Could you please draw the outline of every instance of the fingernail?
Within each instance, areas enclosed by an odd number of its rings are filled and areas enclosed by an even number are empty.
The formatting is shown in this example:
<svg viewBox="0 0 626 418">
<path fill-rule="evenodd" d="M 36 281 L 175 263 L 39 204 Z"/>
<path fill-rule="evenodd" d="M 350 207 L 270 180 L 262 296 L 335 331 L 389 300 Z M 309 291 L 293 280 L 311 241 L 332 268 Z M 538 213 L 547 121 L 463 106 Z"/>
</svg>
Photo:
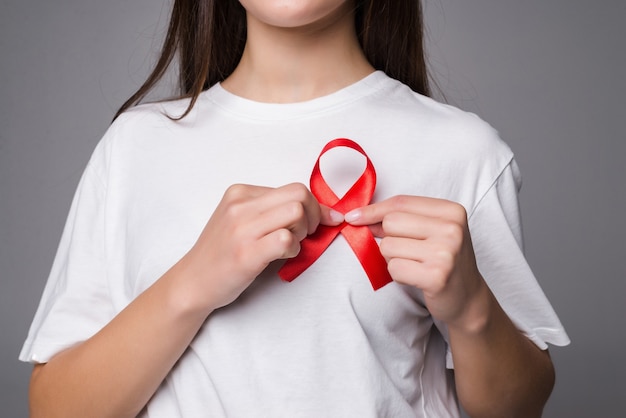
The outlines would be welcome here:
<svg viewBox="0 0 626 418">
<path fill-rule="evenodd" d="M 344 215 L 341 213 L 333 209 L 332 209 L 329 211 L 329 215 L 332 221 L 338 223 L 340 223 L 344 221 Z"/>
<path fill-rule="evenodd" d="M 353 222 L 357 220 L 361 217 L 361 210 L 359 209 L 355 209 L 345 214 L 344 218 L 346 222 Z"/>
</svg>

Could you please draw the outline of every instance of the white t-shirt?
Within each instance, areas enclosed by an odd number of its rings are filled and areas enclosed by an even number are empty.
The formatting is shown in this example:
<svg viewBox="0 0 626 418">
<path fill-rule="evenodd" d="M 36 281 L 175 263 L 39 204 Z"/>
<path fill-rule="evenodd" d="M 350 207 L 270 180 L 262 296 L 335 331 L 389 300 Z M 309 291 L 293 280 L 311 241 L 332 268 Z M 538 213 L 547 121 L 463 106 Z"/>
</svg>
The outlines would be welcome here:
<svg viewBox="0 0 626 418">
<path fill-rule="evenodd" d="M 294 182 L 308 183 L 311 170 L 324 144 L 338 137 L 353 139 L 365 149 L 377 170 L 378 180 L 374 202 L 399 194 L 430 196 L 460 202 L 467 210 L 479 269 L 506 312 L 523 333 L 544 350 L 548 344 L 565 345 L 569 340 L 523 257 L 517 192 L 521 180 L 512 154 L 493 129 L 476 116 L 425 98 L 378 71 L 357 83 L 324 97 L 296 104 L 270 104 L 254 102 L 233 95 L 217 85 L 202 94 L 190 115 L 177 123 L 163 114 L 178 116 L 188 104 L 185 100 L 141 106 L 128 111 L 116 120 L 97 147 L 80 182 L 45 292 L 19 359 L 45 363 L 56 353 L 93 335 L 188 251 L 199 235 L 227 187 L 235 182 L 275 187 Z M 446 361 L 445 325 L 434 323 L 418 289 L 392 283 L 375 292 L 349 245 L 340 235 L 318 260 L 292 283 L 282 282 L 276 274 L 281 263 L 274 263 L 232 304 L 211 314 L 193 342 L 155 394 L 142 416 L 149 417 L 426 417 L 459 416 L 453 380 L 445 365 L 452 366 L 449 354 Z M 363 170 L 365 158 L 351 149 L 336 148 L 322 158 L 323 176 L 339 196 L 347 190 Z"/>
</svg>

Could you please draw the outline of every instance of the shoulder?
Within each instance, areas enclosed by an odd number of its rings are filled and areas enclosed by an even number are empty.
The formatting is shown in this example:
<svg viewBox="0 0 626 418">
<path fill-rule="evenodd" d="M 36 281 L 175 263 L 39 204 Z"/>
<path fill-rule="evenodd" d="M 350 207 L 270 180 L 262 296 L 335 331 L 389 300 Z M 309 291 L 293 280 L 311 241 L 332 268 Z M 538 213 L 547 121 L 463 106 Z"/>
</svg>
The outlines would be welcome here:
<svg viewBox="0 0 626 418">
<path fill-rule="evenodd" d="M 412 91 L 409 87 L 398 81 L 389 78 L 386 89 L 380 93 L 385 96 L 380 100 L 379 105 L 398 115 L 397 123 L 402 123 L 417 134 L 436 142 L 441 146 L 448 145 L 467 150 L 474 149 L 481 151 L 492 151 L 508 153 L 510 150 L 495 128 L 475 114 Z"/>
<path fill-rule="evenodd" d="M 172 142 L 172 138 L 180 137 L 179 131 L 184 124 L 173 119 L 181 114 L 186 108 L 187 100 L 166 101 L 142 104 L 129 109 L 120 115 L 113 121 L 97 144 L 91 156 L 87 166 L 88 172 L 95 172 L 100 178 L 108 178 L 112 170 L 116 170 L 123 166 L 136 166 L 148 161 L 151 157 L 150 153 L 158 152 L 162 148 L 159 144 Z"/>
<path fill-rule="evenodd" d="M 381 162 L 386 162 L 400 172 L 392 178 L 407 178 L 405 188 L 412 194 L 422 194 L 462 202 L 470 211 L 511 162 L 514 157 L 512 150 L 501 138 L 496 129 L 476 115 L 417 93 L 398 81 L 388 78 L 386 86 L 377 93 L 377 97 L 367 105 L 371 107 L 368 119 L 385 127 L 378 130 L 386 139 L 383 144 L 372 147 Z M 394 193 L 408 193 L 403 190 L 394 190 Z"/>
<path fill-rule="evenodd" d="M 386 77 L 383 87 L 368 100 L 369 114 L 368 119 L 384 125 L 386 133 L 397 146 L 409 154 L 428 154 L 432 161 L 444 161 L 453 166 L 490 166 L 495 173 L 501 170 L 514 158 L 510 147 L 503 141 L 495 128 L 475 114 L 441 102 L 415 92 L 399 81 Z"/>
<path fill-rule="evenodd" d="M 172 143 L 175 139 L 186 138 L 201 127 L 199 114 L 202 110 L 200 104 L 196 104 L 185 118 L 180 118 L 188 108 L 190 99 L 184 97 L 183 99 L 167 100 L 156 102 L 144 103 L 133 107 L 118 116 L 111 124 L 100 142 L 99 147 L 110 152 L 116 150 L 123 153 L 133 150 L 142 152 L 150 149 L 157 150 L 160 146 Z"/>
<path fill-rule="evenodd" d="M 185 113 L 189 104 L 189 99 L 183 99 L 167 100 L 156 102 L 142 103 L 127 110 L 116 118 L 111 125 L 110 131 L 117 134 L 122 133 L 165 128 L 172 126 L 178 125 L 187 118 L 179 120 L 179 117 Z M 193 109 L 191 113 L 188 117 L 195 113 Z"/>
</svg>

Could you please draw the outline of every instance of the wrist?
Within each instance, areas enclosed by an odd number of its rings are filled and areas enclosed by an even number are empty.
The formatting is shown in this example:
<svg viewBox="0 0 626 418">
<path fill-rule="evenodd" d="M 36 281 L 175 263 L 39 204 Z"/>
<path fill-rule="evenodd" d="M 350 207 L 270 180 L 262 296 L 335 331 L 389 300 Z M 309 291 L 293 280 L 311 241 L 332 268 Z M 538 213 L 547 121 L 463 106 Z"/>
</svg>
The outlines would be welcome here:
<svg viewBox="0 0 626 418">
<path fill-rule="evenodd" d="M 217 303 L 213 301 L 210 294 L 203 285 L 202 275 L 194 267 L 194 263 L 191 262 L 188 255 L 186 255 L 167 271 L 162 278 L 167 289 L 167 298 L 169 306 L 181 317 L 196 317 L 204 320 L 211 312 L 219 307 Z"/>
<path fill-rule="evenodd" d="M 469 336 L 475 336 L 484 333 L 489 327 L 491 323 L 495 306 L 497 302 L 490 289 L 481 277 L 480 283 L 470 298 L 467 299 L 465 306 L 461 314 L 453 321 L 448 322 L 447 325 L 451 333 L 457 333 Z"/>
</svg>

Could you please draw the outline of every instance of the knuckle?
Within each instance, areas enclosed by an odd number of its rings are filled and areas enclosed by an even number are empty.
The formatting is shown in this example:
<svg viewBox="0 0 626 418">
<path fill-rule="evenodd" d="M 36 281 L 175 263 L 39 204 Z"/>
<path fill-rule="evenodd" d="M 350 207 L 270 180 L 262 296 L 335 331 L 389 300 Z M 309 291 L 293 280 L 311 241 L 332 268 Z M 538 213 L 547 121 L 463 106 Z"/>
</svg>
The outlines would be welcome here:
<svg viewBox="0 0 626 418">
<path fill-rule="evenodd" d="M 385 214 L 382 218 L 381 224 L 382 228 L 386 233 L 403 232 L 404 229 L 406 229 L 406 225 L 403 224 L 404 220 L 404 214 L 397 212 L 392 212 Z"/>
<path fill-rule="evenodd" d="M 240 202 L 235 201 L 229 204 L 225 209 L 225 214 L 228 219 L 233 220 L 241 219 L 246 210 L 246 205 Z"/>
<path fill-rule="evenodd" d="M 399 266 L 398 260 L 394 258 L 393 258 L 388 261 L 387 268 L 389 272 L 394 278 L 402 276 L 401 275 L 401 270 Z"/>
<path fill-rule="evenodd" d="M 384 231 L 388 233 L 389 232 L 393 229 L 394 225 L 394 221 L 392 216 L 389 214 L 384 216 L 381 222 L 381 226 L 383 230 Z"/>
<path fill-rule="evenodd" d="M 236 201 L 242 199 L 247 193 L 247 186 L 242 184 L 234 184 L 229 186 L 226 191 L 224 197 L 229 201 Z"/>
<path fill-rule="evenodd" d="M 442 247 L 434 252 L 435 256 L 435 262 L 438 267 L 446 271 L 450 271 L 454 263 L 456 257 L 454 252 L 450 251 L 450 249 L 446 247 Z"/>
<path fill-rule="evenodd" d="M 390 212 L 392 213 L 385 214 L 385 215 L 382 220 L 382 222 L 383 226 L 392 227 L 396 225 L 400 220 L 401 216 L 399 212 Z"/>
<path fill-rule="evenodd" d="M 289 229 L 293 236 L 295 240 L 300 241 L 307 237 L 308 233 L 308 230 L 305 223 L 303 222 L 296 222 L 296 223 L 289 228 Z"/>
<path fill-rule="evenodd" d="M 295 237 L 289 230 L 285 229 L 277 230 L 276 237 L 276 241 L 278 248 L 279 257 L 281 258 L 292 257 L 298 254 L 300 248 L 299 241 Z"/>
<path fill-rule="evenodd" d="M 388 237 L 383 237 L 385 238 L 382 238 L 379 245 L 380 251 L 383 256 L 388 256 L 391 252 L 393 247 L 393 243 L 391 241 Z"/>
<path fill-rule="evenodd" d="M 448 269 L 440 265 L 436 264 L 428 267 L 431 284 L 432 289 L 436 292 L 444 289 L 446 285 L 448 276 Z"/>
<path fill-rule="evenodd" d="M 387 268 L 394 281 L 405 284 L 410 285 L 416 285 L 417 276 L 414 267 L 414 262 L 405 259 L 399 258 L 393 258 L 388 261 Z"/>
<path fill-rule="evenodd" d="M 393 197 L 391 201 L 393 210 L 400 210 L 405 207 L 409 204 L 410 196 L 406 195 L 398 195 Z"/>
<path fill-rule="evenodd" d="M 285 204 L 285 208 L 286 216 L 289 221 L 297 221 L 303 218 L 305 214 L 305 209 L 300 201 L 291 201 Z"/>
<path fill-rule="evenodd" d="M 286 186 L 292 198 L 296 200 L 301 202 L 307 200 L 309 197 L 310 193 L 304 184 L 300 183 L 292 183 Z"/>
<path fill-rule="evenodd" d="M 462 225 L 455 222 L 446 222 L 441 229 L 443 235 L 450 240 L 454 242 L 462 242 L 464 235 L 464 229 Z"/>
<path fill-rule="evenodd" d="M 450 216 L 453 221 L 457 223 L 462 225 L 467 222 L 467 212 L 464 206 L 460 204 L 455 202 L 451 202 L 450 209 Z"/>
</svg>

